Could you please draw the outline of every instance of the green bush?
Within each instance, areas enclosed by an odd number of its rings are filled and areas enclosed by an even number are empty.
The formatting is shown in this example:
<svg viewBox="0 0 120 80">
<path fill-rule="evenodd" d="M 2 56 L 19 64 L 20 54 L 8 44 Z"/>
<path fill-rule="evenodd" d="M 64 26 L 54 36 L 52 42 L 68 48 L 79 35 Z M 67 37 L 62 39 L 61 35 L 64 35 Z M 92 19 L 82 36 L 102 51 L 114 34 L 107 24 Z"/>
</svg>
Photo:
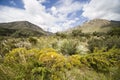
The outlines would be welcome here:
<svg viewBox="0 0 120 80">
<path fill-rule="evenodd" d="M 62 45 L 60 50 L 62 54 L 67 55 L 71 55 L 76 54 L 77 50 L 77 42 L 70 40 L 66 41 L 64 41 Z"/>
<path fill-rule="evenodd" d="M 67 36 L 68 35 L 64 33 L 60 33 L 58 32 L 57 31 L 56 36 L 58 36 L 62 38 L 66 38 Z"/>
<path fill-rule="evenodd" d="M 108 35 L 115 36 L 113 35 L 119 36 L 120 34 L 120 28 L 118 27 L 119 28 L 115 27 L 117 28 L 112 28 L 111 30 L 107 32 Z"/>
<path fill-rule="evenodd" d="M 112 48 L 115 47 L 116 48 L 120 48 L 120 43 L 119 45 L 120 41 L 120 37 L 116 36 L 112 36 L 110 37 L 106 37 L 102 39 L 92 39 L 88 41 L 88 48 L 92 53 L 96 47 L 97 48 L 100 50 L 104 48 L 105 49 L 107 49 L 104 51 L 107 51 Z"/>
<path fill-rule="evenodd" d="M 37 40 L 35 37 L 30 37 L 29 40 L 29 42 L 33 44 L 37 44 L 38 41 Z"/>
<path fill-rule="evenodd" d="M 74 30 L 73 29 L 72 34 L 74 37 L 80 36 L 84 36 L 84 33 L 82 33 L 82 30 Z"/>
<path fill-rule="evenodd" d="M 113 67 L 111 72 L 112 74 L 111 73 L 112 79 L 113 80 L 119 80 L 120 78 L 120 64 L 118 62 L 118 67 Z"/>
</svg>

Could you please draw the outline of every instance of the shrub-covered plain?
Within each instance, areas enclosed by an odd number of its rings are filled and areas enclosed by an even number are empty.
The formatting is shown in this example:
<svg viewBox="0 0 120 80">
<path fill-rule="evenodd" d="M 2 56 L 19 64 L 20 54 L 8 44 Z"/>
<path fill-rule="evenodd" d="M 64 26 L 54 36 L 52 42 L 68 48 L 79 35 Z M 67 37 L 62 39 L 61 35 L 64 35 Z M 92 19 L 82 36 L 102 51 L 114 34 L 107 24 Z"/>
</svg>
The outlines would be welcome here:
<svg viewBox="0 0 120 80">
<path fill-rule="evenodd" d="M 64 33 L 56 33 L 56 35 L 48 36 L 37 37 L 21 38 L 0 38 L 0 80 L 119 80 L 120 78 L 120 38 L 117 32 L 113 34 L 112 32 L 102 34 L 100 33 L 87 34 L 83 33 L 80 31 L 74 31 L 70 34 Z"/>
</svg>

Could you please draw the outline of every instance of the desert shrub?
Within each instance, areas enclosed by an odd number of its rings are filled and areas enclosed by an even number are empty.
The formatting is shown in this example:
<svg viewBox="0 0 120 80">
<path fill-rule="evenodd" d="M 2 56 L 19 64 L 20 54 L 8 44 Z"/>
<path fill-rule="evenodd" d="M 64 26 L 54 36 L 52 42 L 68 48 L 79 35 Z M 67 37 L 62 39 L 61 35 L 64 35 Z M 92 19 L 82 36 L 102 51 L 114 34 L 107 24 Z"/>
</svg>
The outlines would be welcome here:
<svg viewBox="0 0 120 80">
<path fill-rule="evenodd" d="M 58 49 L 58 42 L 56 41 L 51 43 L 52 47 L 52 48 L 57 49 Z"/>
<path fill-rule="evenodd" d="M 57 31 L 56 36 L 58 36 L 62 38 L 66 38 L 67 36 L 68 35 L 64 33 L 60 33 L 58 32 Z"/>
<path fill-rule="evenodd" d="M 32 62 L 32 61 L 37 60 L 36 54 L 38 54 L 39 50 L 35 49 L 28 50 L 24 48 L 18 48 L 14 49 L 7 54 L 6 55 L 4 61 L 5 64 L 9 66 L 14 67 L 18 64 L 19 65 L 25 65 Z"/>
<path fill-rule="evenodd" d="M 26 47 L 24 48 L 30 49 L 32 46 L 30 42 L 26 41 L 20 41 L 14 44 L 16 48 L 21 48 Z"/>
<path fill-rule="evenodd" d="M 0 54 L 3 58 L 4 56 L 4 55 L 14 48 L 16 48 L 13 41 L 11 41 L 3 40 L 2 42 L 1 40 L 0 47 Z"/>
<path fill-rule="evenodd" d="M 66 59 L 62 54 L 58 54 L 54 49 L 48 48 L 40 50 L 36 49 L 32 49 L 28 50 L 24 48 L 16 48 L 18 49 L 13 49 L 11 52 L 6 55 L 4 61 L 4 65 L 7 67 L 5 68 L 9 67 L 9 69 L 5 72 L 10 71 L 8 72 L 13 72 L 12 76 L 7 76 L 13 79 L 22 80 L 22 79 L 29 80 L 57 80 L 55 79 L 59 80 L 63 80 L 64 71 L 66 64 Z M 4 72 L 0 73 L 3 75 L 4 75 Z M 1 68 L 0 68 L 1 71 L 3 69 Z M 7 74 L 10 75 L 10 73 Z"/>
<path fill-rule="evenodd" d="M 38 58 L 37 55 L 39 54 L 40 50 L 35 49 L 27 50 L 24 48 L 18 48 L 13 50 L 8 54 L 6 55 L 4 61 L 4 65 L 6 66 L 7 70 L 8 71 L 6 71 L 10 79 L 11 77 L 12 79 L 13 80 L 23 80 L 21 79 L 30 80 L 37 80 L 35 79 L 40 80 L 50 80 L 48 79 L 50 78 L 46 79 L 46 75 L 48 77 L 50 73 L 49 74 L 49 70 L 48 70 L 40 63 Z M 11 75 L 11 73 L 15 73 L 13 74 Z M 9 76 L 10 74 L 11 76 Z M 10 68 L 7 68 L 8 67 Z"/>
<path fill-rule="evenodd" d="M 14 78 L 15 72 L 13 70 L 6 66 L 2 64 L 0 64 L 0 80 L 14 80 Z"/>
<path fill-rule="evenodd" d="M 51 76 L 52 80 L 62 80 L 62 77 L 59 75 L 65 74 L 63 73 L 64 71 L 65 61 L 66 61 L 64 56 L 61 54 L 59 54 L 52 49 L 51 50 L 49 49 L 50 50 L 46 49 L 45 51 L 42 51 L 42 53 L 39 58 L 39 62 L 40 60 L 44 66 L 45 65 L 46 68 L 51 70 L 51 74 L 53 74 Z"/>
<path fill-rule="evenodd" d="M 33 79 L 36 80 L 50 80 L 50 74 L 51 72 L 45 67 L 37 67 L 33 69 L 32 68 Z"/>
<path fill-rule="evenodd" d="M 3 58 L 6 53 L 9 53 L 9 51 L 13 50 L 12 49 L 24 47 L 28 49 L 29 49 L 33 46 L 28 42 L 30 41 L 28 41 L 24 38 L 9 38 L 11 39 L 7 38 L 9 39 L 2 40 L 0 44 L 0 53 L 2 56 Z"/>
<path fill-rule="evenodd" d="M 41 55 L 40 55 L 39 59 L 42 63 L 46 65 L 46 67 L 52 68 L 52 67 L 56 68 L 60 68 L 61 66 L 61 69 L 64 65 L 65 59 L 63 55 L 58 53 L 53 49 L 52 49 L 48 48 L 50 49 L 45 49 L 42 51 L 40 51 Z"/>
<path fill-rule="evenodd" d="M 106 74 L 96 72 L 96 71 L 86 68 L 78 69 L 80 68 L 74 68 L 68 71 L 66 71 L 66 75 L 67 73 L 66 78 L 65 80 L 97 80 L 95 79 L 100 80 L 109 80 L 112 78 L 105 75 Z"/>
<path fill-rule="evenodd" d="M 34 55 L 39 53 L 35 53 L 40 51 L 34 49 L 32 50 L 27 50 L 24 48 L 18 48 L 13 50 L 5 56 L 4 63 L 5 66 L 11 68 L 7 70 L 9 71 L 10 69 L 12 73 L 13 71 L 14 75 L 12 77 L 17 80 L 22 80 L 23 79 L 28 80 L 29 79 L 30 80 L 35 80 L 33 79 L 34 77 L 34 76 L 32 72 L 32 71 L 36 66 L 35 67 L 36 63 L 39 64 L 37 57 Z M 43 66 L 41 65 L 37 66 L 39 67 Z M 39 75 L 42 76 L 44 75 Z"/>
<path fill-rule="evenodd" d="M 77 48 L 77 42 L 76 41 L 68 40 L 69 41 L 64 41 L 62 44 L 61 48 L 60 49 L 61 53 L 65 55 L 71 55 L 76 54 Z"/>
<path fill-rule="evenodd" d="M 108 35 L 115 36 L 113 35 L 119 36 L 120 34 L 120 28 L 112 28 L 111 30 L 107 32 Z"/>
<path fill-rule="evenodd" d="M 115 66 L 120 60 L 120 50 L 118 49 L 113 49 L 115 48 L 111 49 L 107 52 L 98 53 L 100 52 L 91 54 L 81 57 L 83 58 L 80 58 L 81 63 L 87 65 L 89 67 L 91 67 L 95 70 L 99 72 L 109 72 L 110 67 Z"/>
<path fill-rule="evenodd" d="M 106 43 L 106 44 L 108 48 L 109 49 L 111 49 L 114 45 L 115 47 L 116 48 L 120 48 L 120 43 L 119 45 L 120 41 L 120 37 L 116 36 L 114 36 L 109 38 L 108 38 L 105 43 Z"/>
<path fill-rule="evenodd" d="M 29 40 L 29 42 L 33 44 L 37 44 L 37 39 L 34 37 L 30 37 Z"/>
<path fill-rule="evenodd" d="M 5 40 L 5 37 L 1 36 L 0 37 L 0 42 L 3 40 Z"/>
<path fill-rule="evenodd" d="M 111 36 L 113 37 L 107 37 L 103 39 L 93 39 L 88 41 L 88 49 L 92 52 L 93 52 L 95 48 L 101 49 L 106 48 L 105 52 L 106 51 L 107 51 L 113 47 L 118 48 L 120 48 L 120 43 L 119 45 L 120 41 L 120 37 L 116 36 Z"/>
<path fill-rule="evenodd" d="M 82 57 L 79 55 L 73 55 L 68 57 L 68 63 L 69 61 L 71 68 L 72 66 L 75 67 L 80 67 L 81 65 L 80 58 Z"/>
<path fill-rule="evenodd" d="M 91 34 L 94 36 L 98 36 L 96 37 L 104 36 L 107 34 L 103 32 L 96 32 L 96 31 Z"/>
<path fill-rule="evenodd" d="M 114 67 L 110 70 L 112 70 L 110 76 L 111 74 L 112 80 L 119 80 L 120 78 L 120 64 L 119 62 L 117 67 Z"/>
<path fill-rule="evenodd" d="M 84 32 L 83 34 L 81 30 L 74 30 L 73 29 L 72 34 L 74 37 L 79 36 L 84 36 Z"/>
<path fill-rule="evenodd" d="M 87 37 L 85 38 L 90 39 L 91 35 L 90 33 L 84 33 L 84 37 Z"/>
<path fill-rule="evenodd" d="M 102 48 L 106 48 L 106 44 L 105 46 L 104 41 L 97 39 L 93 39 L 89 41 L 88 42 L 88 49 L 92 52 L 93 52 L 95 48 L 101 49 Z"/>
<path fill-rule="evenodd" d="M 51 48 L 44 48 L 40 50 L 39 55 L 40 57 L 41 54 L 45 54 L 49 52 L 52 52 L 57 53 L 55 49 Z"/>
</svg>

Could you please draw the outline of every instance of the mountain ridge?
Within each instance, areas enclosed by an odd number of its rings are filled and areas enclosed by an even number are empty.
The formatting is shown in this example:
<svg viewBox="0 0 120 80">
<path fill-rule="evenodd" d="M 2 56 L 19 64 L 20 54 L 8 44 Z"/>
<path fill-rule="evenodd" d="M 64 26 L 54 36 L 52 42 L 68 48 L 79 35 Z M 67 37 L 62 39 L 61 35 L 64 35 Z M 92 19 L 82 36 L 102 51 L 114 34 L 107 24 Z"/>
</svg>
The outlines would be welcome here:
<svg viewBox="0 0 120 80">
<path fill-rule="evenodd" d="M 38 26 L 27 21 L 15 21 L 15 22 L 1 23 L 0 24 L 0 32 L 1 34 L 0 35 L 4 36 L 9 35 L 7 36 L 18 37 L 23 37 L 36 36 L 49 35 L 52 33 L 43 30 L 43 29 Z"/>
<path fill-rule="evenodd" d="M 77 26 L 66 31 L 66 32 L 70 33 L 74 30 L 80 30 L 84 33 L 88 33 L 99 32 L 107 32 L 111 30 L 113 28 L 120 28 L 120 21 L 115 21 L 111 20 L 110 22 L 110 20 L 100 19 L 94 19 L 86 22 L 83 22 L 85 23 L 79 26 Z"/>
<path fill-rule="evenodd" d="M 0 24 L 0 36 L 7 36 L 18 37 L 22 37 L 37 36 L 50 35 L 54 34 L 53 33 L 45 31 L 40 27 L 34 24 L 27 21 L 14 21 L 16 22 L 1 23 Z M 66 30 L 65 33 L 70 33 L 74 30 L 80 30 L 84 33 L 88 33 L 99 32 L 107 32 L 111 30 L 113 28 L 120 28 L 120 21 L 115 21 L 113 20 L 109 21 L 111 20 L 99 19 L 95 19 L 91 20 L 86 22 L 85 21 L 83 25 L 79 26 L 77 26 L 68 30 Z M 63 33 L 64 33 L 64 32 L 60 32 Z"/>
</svg>

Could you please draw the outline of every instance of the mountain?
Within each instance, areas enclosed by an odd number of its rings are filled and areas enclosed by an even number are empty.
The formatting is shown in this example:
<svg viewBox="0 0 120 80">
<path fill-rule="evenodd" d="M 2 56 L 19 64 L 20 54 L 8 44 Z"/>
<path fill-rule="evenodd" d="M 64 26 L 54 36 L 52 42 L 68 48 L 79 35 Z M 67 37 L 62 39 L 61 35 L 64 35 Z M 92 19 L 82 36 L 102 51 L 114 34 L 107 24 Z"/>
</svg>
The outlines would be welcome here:
<svg viewBox="0 0 120 80">
<path fill-rule="evenodd" d="M 44 31 L 43 29 L 38 26 L 31 23 L 27 21 L 16 21 L 16 22 L 2 23 L 0 23 L 0 36 L 4 36 L 19 37 L 23 37 L 36 36 L 49 35 L 52 33 Z"/>
<path fill-rule="evenodd" d="M 100 32 L 107 32 L 114 28 L 120 28 L 120 21 L 112 21 L 111 19 L 111 21 L 103 19 L 95 19 L 91 20 L 87 22 L 83 23 L 83 25 L 75 27 L 67 31 L 70 32 L 74 30 L 82 30 L 83 33 L 87 33 Z"/>
</svg>

